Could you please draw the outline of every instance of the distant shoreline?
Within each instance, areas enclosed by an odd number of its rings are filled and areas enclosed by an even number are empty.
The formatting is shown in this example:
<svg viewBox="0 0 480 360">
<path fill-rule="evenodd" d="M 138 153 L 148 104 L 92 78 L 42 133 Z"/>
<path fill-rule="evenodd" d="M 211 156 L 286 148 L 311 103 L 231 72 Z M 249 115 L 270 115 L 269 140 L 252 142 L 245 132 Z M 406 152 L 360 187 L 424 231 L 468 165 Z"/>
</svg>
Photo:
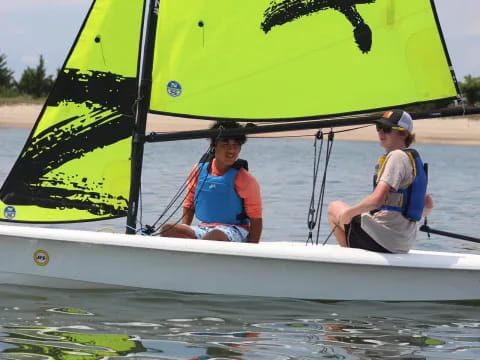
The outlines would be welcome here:
<svg viewBox="0 0 480 360">
<path fill-rule="evenodd" d="M 453 144 L 464 145 L 480 145 L 480 119 L 467 117 L 460 117 L 456 118 L 443 118 L 420 120 L 416 120 L 414 124 L 414 131 L 417 143 Z M 0 105 L 0 132 L 2 128 L 31 128 L 38 116 L 42 108 L 42 105 L 32 104 L 13 104 L 11 105 Z M 197 130 L 208 128 L 211 123 L 210 121 L 180 118 L 157 115 L 149 115 L 149 121 L 147 127 L 147 132 L 167 132 Z M 337 133 L 335 137 L 338 140 L 373 141 L 377 141 L 377 135 L 371 126 L 351 131 Z M 277 137 L 300 136 L 311 136 L 315 134 L 317 130 L 302 130 L 258 135 L 258 137 Z M 334 129 L 337 131 L 347 129 L 342 127 Z"/>
</svg>

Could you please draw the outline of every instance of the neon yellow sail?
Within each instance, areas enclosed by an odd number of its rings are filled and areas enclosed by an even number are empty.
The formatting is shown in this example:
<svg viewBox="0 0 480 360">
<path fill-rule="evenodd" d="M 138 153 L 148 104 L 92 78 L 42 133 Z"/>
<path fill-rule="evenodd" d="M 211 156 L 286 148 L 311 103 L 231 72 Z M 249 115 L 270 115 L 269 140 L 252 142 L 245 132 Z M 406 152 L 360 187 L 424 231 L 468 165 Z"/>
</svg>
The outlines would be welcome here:
<svg viewBox="0 0 480 360">
<path fill-rule="evenodd" d="M 0 191 L 0 220 L 26 222 L 66 222 L 105 219 L 127 215 L 132 170 L 139 164 L 131 165 L 132 139 L 137 114 L 140 135 L 146 116 L 143 111 L 134 115 L 136 99 L 150 99 L 150 112 L 205 118 L 247 119 L 255 121 L 305 119 L 360 112 L 456 97 L 456 88 L 432 0 L 219 0 L 152 0 L 152 16 L 158 13 L 154 35 L 151 31 L 144 38 L 155 39 L 152 53 L 140 54 L 146 0 L 95 0 L 89 13 L 25 147 Z M 150 94 L 139 94 L 139 58 L 149 64 L 153 56 L 153 69 L 143 68 L 146 82 L 152 69 L 152 90 Z M 146 49 L 151 49 L 152 42 L 146 41 Z M 136 182 L 140 175 L 135 172 L 133 176 Z"/>
<path fill-rule="evenodd" d="M 63 222 L 102 219 L 126 215 L 129 194 L 131 145 L 134 122 L 134 105 L 137 94 L 137 76 L 144 7 L 144 0 L 115 1 L 109 0 L 98 0 L 93 3 L 86 20 L 59 75 L 52 91 L 20 156 L 0 191 L 0 220 L 34 222 Z"/>
<path fill-rule="evenodd" d="M 160 5 L 154 63 L 152 96 L 150 106 L 151 111 L 198 117 L 249 119 L 288 119 L 352 113 L 454 97 L 456 90 L 431 0 L 244 0 L 240 2 L 232 0 L 161 0 Z"/>
</svg>

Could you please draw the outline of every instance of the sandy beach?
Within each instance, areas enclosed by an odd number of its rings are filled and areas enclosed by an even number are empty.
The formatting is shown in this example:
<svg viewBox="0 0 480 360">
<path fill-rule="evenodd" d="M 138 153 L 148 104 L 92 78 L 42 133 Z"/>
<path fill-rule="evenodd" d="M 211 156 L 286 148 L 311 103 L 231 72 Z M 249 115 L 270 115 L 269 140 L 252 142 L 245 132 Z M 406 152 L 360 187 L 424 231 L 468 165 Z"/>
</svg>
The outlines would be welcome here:
<svg viewBox="0 0 480 360">
<path fill-rule="evenodd" d="M 436 119 L 416 120 L 414 124 L 414 131 L 417 143 L 459 144 L 460 145 L 480 145 L 480 118 L 456 117 L 458 118 L 446 118 Z M 16 105 L 4 105 L 0 106 L 0 127 L 7 127 L 30 128 L 32 127 L 41 110 L 42 106 L 33 104 L 20 104 Z M 177 131 L 196 130 L 208 128 L 211 123 L 210 121 L 187 119 L 181 119 L 172 117 L 156 115 L 149 115 L 147 132 L 170 132 Z M 377 141 L 377 135 L 371 126 L 353 131 L 341 132 L 335 135 L 336 140 Z M 316 133 L 316 130 L 304 130 L 299 131 L 264 134 L 259 136 L 263 137 L 302 136 L 310 136 Z M 349 128 L 335 128 L 335 131 L 345 130 Z"/>
</svg>

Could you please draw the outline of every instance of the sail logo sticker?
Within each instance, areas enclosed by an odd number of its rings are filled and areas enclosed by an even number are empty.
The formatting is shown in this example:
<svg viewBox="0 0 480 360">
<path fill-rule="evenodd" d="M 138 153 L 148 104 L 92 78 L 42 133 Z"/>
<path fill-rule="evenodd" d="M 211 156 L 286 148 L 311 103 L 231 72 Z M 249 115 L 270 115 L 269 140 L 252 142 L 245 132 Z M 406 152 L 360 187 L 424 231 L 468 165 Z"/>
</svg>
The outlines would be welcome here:
<svg viewBox="0 0 480 360">
<path fill-rule="evenodd" d="M 175 97 L 176 97 L 180 96 L 182 92 L 182 88 L 180 84 L 176 81 L 170 81 L 167 85 L 167 92 L 170 96 Z"/>
<path fill-rule="evenodd" d="M 15 218 L 16 214 L 16 210 L 14 206 L 8 206 L 4 208 L 4 217 L 7 219 L 11 220 Z"/>
<path fill-rule="evenodd" d="M 49 262 L 49 255 L 47 251 L 43 250 L 38 250 L 34 253 L 33 258 L 34 260 L 37 265 L 42 266 L 46 266 Z"/>
</svg>

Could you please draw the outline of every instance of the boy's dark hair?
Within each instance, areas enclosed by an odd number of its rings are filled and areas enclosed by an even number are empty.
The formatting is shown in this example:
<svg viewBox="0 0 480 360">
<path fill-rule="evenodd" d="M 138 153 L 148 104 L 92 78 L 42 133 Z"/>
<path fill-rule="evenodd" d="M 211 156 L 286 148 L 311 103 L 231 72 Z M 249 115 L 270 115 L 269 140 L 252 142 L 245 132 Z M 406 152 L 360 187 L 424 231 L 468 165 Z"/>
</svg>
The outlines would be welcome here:
<svg viewBox="0 0 480 360">
<path fill-rule="evenodd" d="M 415 134 L 413 133 L 408 133 L 405 138 L 404 141 L 406 147 L 408 147 L 414 143 L 415 141 Z"/>
<path fill-rule="evenodd" d="M 223 140 L 234 139 L 238 144 L 242 145 L 246 142 L 247 138 L 245 134 L 230 136 L 223 136 L 221 132 L 219 135 L 212 136 L 210 139 L 211 143 L 211 146 L 214 147 L 217 141 L 219 140 Z M 212 129 L 217 129 L 221 127 L 223 129 L 228 129 L 239 128 L 243 127 L 239 123 L 231 121 L 217 121 L 209 128 Z"/>
</svg>

